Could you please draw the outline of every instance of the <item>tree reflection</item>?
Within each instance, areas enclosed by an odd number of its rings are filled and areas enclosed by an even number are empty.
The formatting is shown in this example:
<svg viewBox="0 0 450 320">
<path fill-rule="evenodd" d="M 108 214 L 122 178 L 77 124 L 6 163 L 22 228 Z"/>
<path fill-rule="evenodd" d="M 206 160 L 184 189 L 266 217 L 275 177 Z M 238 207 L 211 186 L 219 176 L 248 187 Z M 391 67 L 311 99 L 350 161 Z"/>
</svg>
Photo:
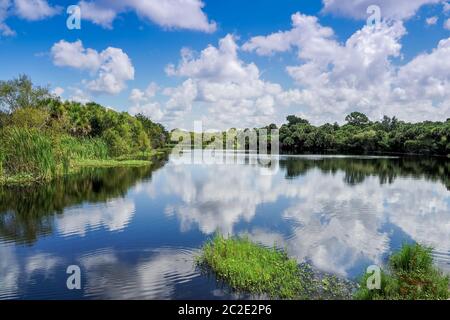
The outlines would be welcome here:
<svg viewBox="0 0 450 320">
<path fill-rule="evenodd" d="M 364 182 L 366 177 L 375 176 L 379 178 L 380 184 L 392 184 L 397 177 L 409 177 L 417 179 L 424 178 L 431 181 L 443 183 L 449 191 L 450 189 L 450 161 L 444 158 L 430 157 L 421 157 L 417 158 L 413 157 L 399 158 L 350 158 L 346 157 L 342 158 L 327 157 L 315 159 L 289 157 L 280 159 L 280 167 L 286 171 L 286 178 L 291 179 L 296 178 L 305 174 L 310 170 L 316 168 L 325 173 L 329 173 L 334 174 L 339 171 L 345 172 L 345 182 L 352 186 Z"/>
<path fill-rule="evenodd" d="M 54 215 L 61 215 L 65 208 L 86 202 L 93 203 L 103 203 L 115 198 L 124 197 L 128 189 L 140 181 L 151 179 L 153 172 L 164 165 L 166 158 L 156 160 L 151 166 L 128 168 L 105 168 L 99 169 L 87 168 L 75 175 L 70 175 L 47 184 L 16 187 L 0 187 L 0 239 L 22 243 L 31 244 L 36 241 L 38 237 L 47 235 L 52 233 L 54 229 Z"/>
</svg>

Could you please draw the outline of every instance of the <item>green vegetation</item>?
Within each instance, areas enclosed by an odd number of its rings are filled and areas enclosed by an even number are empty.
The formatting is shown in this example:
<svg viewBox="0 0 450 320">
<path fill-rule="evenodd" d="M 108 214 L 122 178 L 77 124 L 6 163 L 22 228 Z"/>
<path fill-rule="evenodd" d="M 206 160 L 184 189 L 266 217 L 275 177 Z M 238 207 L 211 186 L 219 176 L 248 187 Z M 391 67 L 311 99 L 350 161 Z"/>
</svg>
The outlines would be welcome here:
<svg viewBox="0 0 450 320">
<path fill-rule="evenodd" d="M 297 261 L 288 257 L 286 251 L 275 248 L 269 248 L 253 243 L 247 238 L 225 238 L 221 235 L 217 235 L 203 247 L 201 256 L 197 257 L 197 265 L 212 270 L 219 279 L 223 280 L 234 289 L 253 294 L 266 295 L 272 298 L 293 299 L 325 298 L 329 297 L 340 298 L 348 297 L 349 290 L 344 283 L 335 277 L 331 276 L 318 277 L 307 264 L 298 265 Z"/>
<path fill-rule="evenodd" d="M 202 249 L 202 253 L 197 259 L 197 264 L 204 269 L 214 272 L 218 279 L 225 281 L 229 286 L 235 290 L 252 294 L 266 295 L 272 298 L 293 299 L 347 299 L 374 300 L 387 299 L 391 300 L 410 299 L 449 299 L 449 277 L 442 274 L 433 264 L 432 249 L 418 244 L 403 246 L 400 251 L 392 255 L 389 260 L 389 271 L 381 270 L 381 290 L 368 290 L 367 281 L 371 274 L 367 274 L 361 279 L 359 288 L 355 292 L 352 284 L 333 276 L 315 273 L 309 265 L 305 264 L 298 265 L 294 259 L 290 259 L 285 251 L 275 248 L 268 248 L 251 242 L 248 238 L 235 237 L 227 239 L 220 235 L 216 235 L 213 239 L 206 243 Z"/>
<path fill-rule="evenodd" d="M 34 86 L 28 77 L 22 76 L 16 79 L 8 81 L 0 81 L 0 184 L 15 182 L 46 180 L 71 172 L 74 168 L 86 165 L 90 166 L 141 165 L 148 164 L 156 149 L 165 147 L 168 136 L 167 131 L 161 126 L 142 115 L 132 116 L 125 112 L 117 112 L 94 103 L 81 104 L 76 102 L 62 101 L 57 97 L 51 95 L 46 88 Z"/>
<path fill-rule="evenodd" d="M 427 121 L 419 123 L 407 123 L 394 118 L 385 117 L 380 121 L 371 122 L 365 114 L 354 112 L 346 117 L 347 124 L 341 126 L 337 124 L 326 124 L 319 126 L 313 126 L 308 121 L 295 116 L 287 117 L 288 123 L 281 126 L 279 134 L 280 144 L 282 151 L 297 152 L 319 152 L 328 151 L 348 153 L 396 153 L 413 154 L 450 155 L 450 119 L 444 122 L 435 122 Z"/>
<path fill-rule="evenodd" d="M 353 112 L 345 118 L 347 123 L 343 125 L 327 123 L 319 126 L 312 125 L 309 121 L 293 115 L 287 117 L 287 123 L 282 125 L 279 129 L 279 135 L 280 151 L 287 153 L 325 153 L 323 152 L 354 154 L 381 153 L 412 154 L 450 156 L 450 118 L 443 122 L 436 122 L 426 121 L 418 123 L 409 123 L 385 116 L 382 120 L 373 122 L 364 114 L 357 112 Z M 202 148 L 210 147 L 228 149 L 235 148 L 251 150 L 257 148 L 259 136 L 262 129 L 267 130 L 263 133 L 267 135 L 268 147 L 270 151 L 272 138 L 272 129 L 277 129 L 277 125 L 271 124 L 266 127 L 240 130 L 232 128 L 225 132 L 207 133 L 200 134 L 191 132 L 189 133 L 177 130 L 172 131 L 172 137 L 179 137 L 188 145 L 194 145 L 194 141 L 202 141 Z"/>
<path fill-rule="evenodd" d="M 355 294 L 355 298 L 365 300 L 381 300 L 385 299 L 392 300 L 423 300 L 427 299 L 436 300 L 445 300 L 449 298 L 449 277 L 442 274 L 433 264 L 432 249 L 418 244 L 412 245 L 404 245 L 401 250 L 390 257 L 388 270 L 381 273 L 381 289 L 377 290 L 369 290 L 366 285 L 369 274 L 362 277 L 359 290 Z"/>
</svg>

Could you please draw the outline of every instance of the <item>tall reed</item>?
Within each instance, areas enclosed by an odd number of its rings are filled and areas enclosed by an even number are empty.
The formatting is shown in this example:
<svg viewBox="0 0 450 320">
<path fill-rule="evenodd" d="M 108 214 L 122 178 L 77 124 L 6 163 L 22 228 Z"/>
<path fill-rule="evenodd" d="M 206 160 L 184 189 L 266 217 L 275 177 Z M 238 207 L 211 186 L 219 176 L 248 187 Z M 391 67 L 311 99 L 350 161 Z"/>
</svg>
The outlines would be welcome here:
<svg viewBox="0 0 450 320">
<path fill-rule="evenodd" d="M 88 138 L 80 139 L 66 135 L 60 139 L 61 149 L 72 159 L 80 159 L 84 160 L 89 159 L 108 159 L 108 146 L 102 139 L 98 138 Z"/>
<path fill-rule="evenodd" d="M 38 178 L 49 178 L 54 175 L 57 168 L 57 160 L 55 156 L 52 144 L 52 140 L 44 134 L 35 129 L 31 129 L 14 127 L 10 127 L 2 131 L 2 152 L 1 160 L 4 173 L 9 175 L 28 174 Z"/>
</svg>

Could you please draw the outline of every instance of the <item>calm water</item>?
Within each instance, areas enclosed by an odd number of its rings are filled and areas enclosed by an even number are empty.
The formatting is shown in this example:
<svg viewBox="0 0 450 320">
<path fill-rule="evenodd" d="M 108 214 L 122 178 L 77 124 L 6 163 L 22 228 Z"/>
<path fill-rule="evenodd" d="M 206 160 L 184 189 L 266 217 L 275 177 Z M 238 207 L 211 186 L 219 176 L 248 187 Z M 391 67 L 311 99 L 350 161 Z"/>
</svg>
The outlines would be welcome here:
<svg viewBox="0 0 450 320">
<path fill-rule="evenodd" d="M 450 274 L 450 161 L 434 159 L 313 156 L 281 156 L 268 174 L 248 156 L 240 155 L 236 164 L 179 164 L 170 159 L 148 168 L 90 170 L 76 176 L 50 184 L 25 188 L 0 188 L 0 299 L 20 298 L 25 299 L 96 299 L 144 298 L 149 299 L 207 299 L 238 298 L 226 287 L 217 283 L 213 277 L 201 274 L 194 266 L 193 257 L 206 239 L 219 230 L 227 234 L 249 234 L 251 238 L 264 244 L 286 247 L 291 255 L 300 262 L 307 261 L 319 270 L 354 279 L 370 264 L 383 264 L 388 254 L 406 242 L 416 241 L 435 246 L 436 264 Z M 69 291 L 66 287 L 66 268 L 70 265 L 79 265 L 82 273 L 82 290 Z"/>
</svg>

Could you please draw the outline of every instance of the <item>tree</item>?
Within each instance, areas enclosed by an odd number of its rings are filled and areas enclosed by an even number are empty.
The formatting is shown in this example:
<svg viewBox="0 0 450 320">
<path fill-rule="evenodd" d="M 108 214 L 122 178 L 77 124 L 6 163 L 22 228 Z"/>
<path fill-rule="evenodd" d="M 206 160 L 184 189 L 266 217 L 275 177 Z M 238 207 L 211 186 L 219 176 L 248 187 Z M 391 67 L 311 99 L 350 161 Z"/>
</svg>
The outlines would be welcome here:
<svg viewBox="0 0 450 320">
<path fill-rule="evenodd" d="M 365 114 L 358 112 L 352 112 L 351 114 L 346 116 L 345 120 L 346 120 L 348 124 L 356 126 L 363 126 L 369 124 L 369 120 L 367 116 Z"/>
<path fill-rule="evenodd" d="M 20 75 L 18 78 L 6 81 L 0 81 L 0 110 L 8 113 L 13 112 L 21 108 L 25 108 L 38 107 L 42 106 L 44 102 L 52 97 L 47 88 L 37 86 L 33 86 L 31 79 L 25 75 Z"/>
<path fill-rule="evenodd" d="M 301 118 L 294 115 L 289 115 L 287 118 L 288 124 L 289 126 L 299 124 L 309 124 L 309 121 Z"/>
</svg>

